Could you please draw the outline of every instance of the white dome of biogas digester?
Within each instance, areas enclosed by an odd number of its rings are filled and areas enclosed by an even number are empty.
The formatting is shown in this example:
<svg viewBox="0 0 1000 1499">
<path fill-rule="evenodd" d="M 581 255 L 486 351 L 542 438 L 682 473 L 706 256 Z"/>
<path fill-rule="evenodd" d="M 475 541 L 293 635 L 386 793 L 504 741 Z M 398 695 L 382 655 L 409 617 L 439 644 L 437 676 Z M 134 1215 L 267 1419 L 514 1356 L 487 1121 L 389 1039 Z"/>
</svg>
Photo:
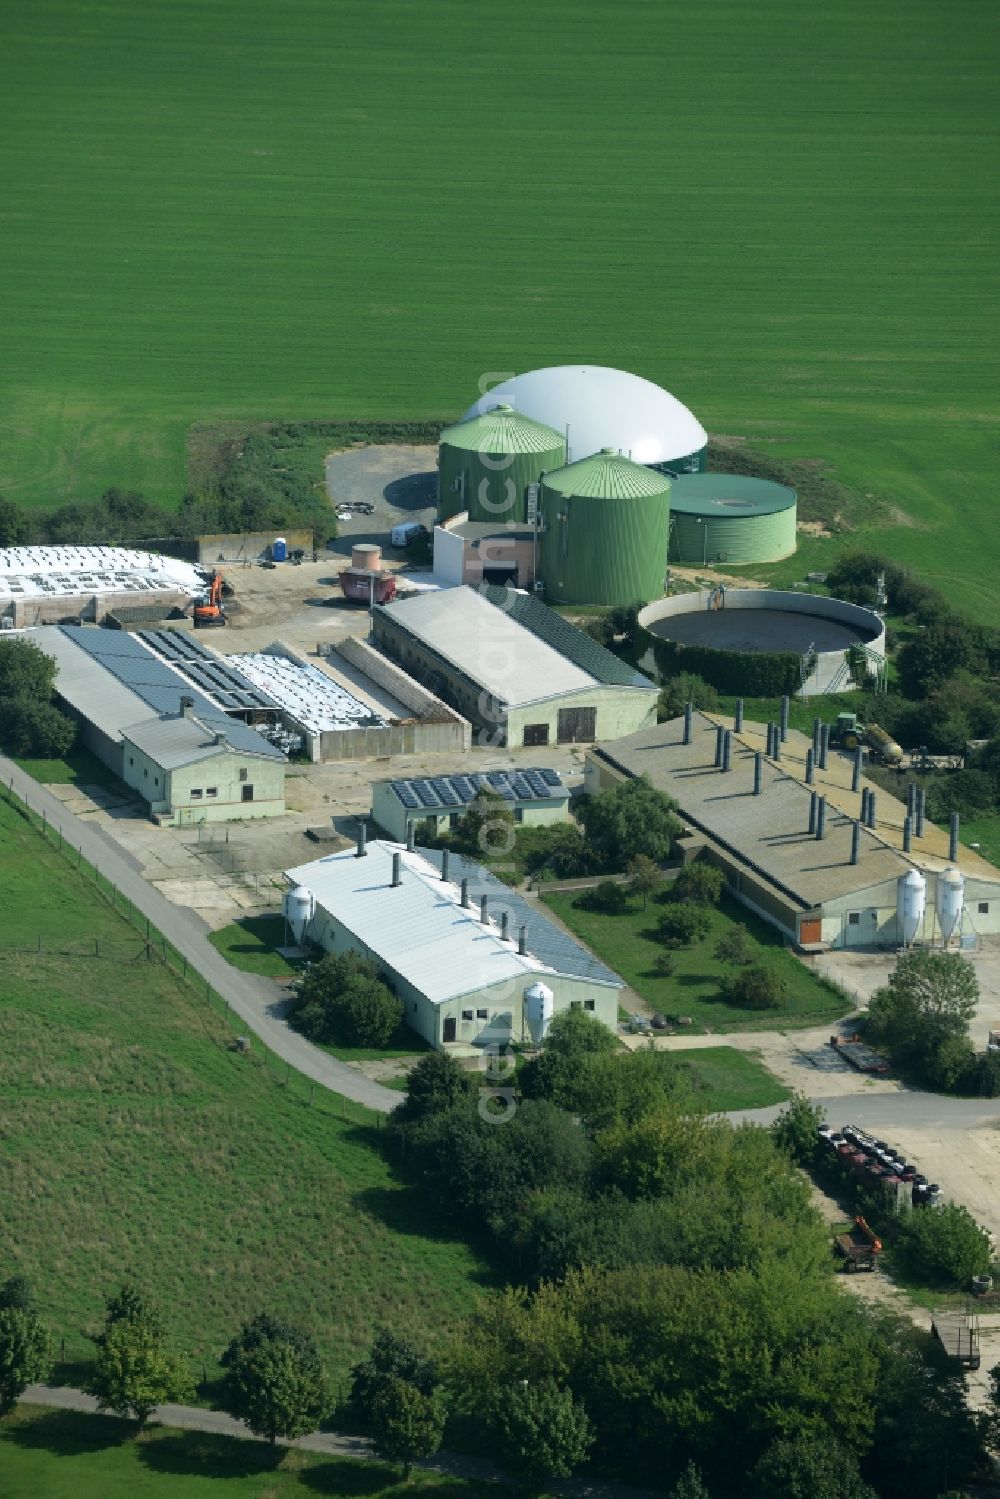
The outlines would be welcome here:
<svg viewBox="0 0 1000 1499">
<path fill-rule="evenodd" d="M 568 427 L 568 463 L 577 461 L 608 447 L 646 466 L 676 466 L 690 472 L 704 468 L 707 433 L 692 412 L 666 390 L 639 376 L 609 367 L 569 365 L 536 370 L 512 377 L 493 387 L 467 410 L 465 418 L 486 412 L 501 402 L 511 405 L 516 411 L 565 435 Z"/>
<path fill-rule="evenodd" d="M 536 981 L 524 990 L 524 1009 L 530 1035 L 535 1046 L 539 1046 L 544 1039 L 554 1013 L 554 992 L 541 982 Z"/>
<path fill-rule="evenodd" d="M 283 913 L 289 924 L 296 947 L 300 945 L 310 921 L 315 912 L 315 897 L 309 889 L 300 885 L 286 892 L 283 901 Z"/>
</svg>

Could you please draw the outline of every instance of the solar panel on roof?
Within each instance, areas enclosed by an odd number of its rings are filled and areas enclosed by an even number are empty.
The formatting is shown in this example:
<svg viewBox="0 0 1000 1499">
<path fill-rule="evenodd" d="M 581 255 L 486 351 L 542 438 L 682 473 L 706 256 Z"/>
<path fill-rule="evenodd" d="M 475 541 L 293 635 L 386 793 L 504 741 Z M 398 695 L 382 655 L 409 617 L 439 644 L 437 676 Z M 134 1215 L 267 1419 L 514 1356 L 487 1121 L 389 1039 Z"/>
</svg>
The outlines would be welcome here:
<svg viewBox="0 0 1000 1499">
<path fill-rule="evenodd" d="M 525 778 L 529 783 L 532 788 L 533 794 L 541 798 L 544 798 L 550 795 L 550 789 L 541 773 L 533 769 L 529 769 L 523 772 Z"/>
<path fill-rule="evenodd" d="M 505 799 L 511 800 L 515 799 L 515 794 L 506 774 L 502 772 L 493 772 L 488 774 L 487 780 L 491 789 L 498 793 Z"/>
<path fill-rule="evenodd" d="M 436 807 L 441 805 L 441 801 L 434 789 L 428 781 L 421 779 L 412 781 L 412 788 L 423 804 L 429 807 Z"/>
<path fill-rule="evenodd" d="M 534 789 L 526 776 L 520 772 L 515 772 L 510 775 L 510 780 L 516 794 L 521 800 L 530 800 L 534 799 Z"/>
<path fill-rule="evenodd" d="M 469 803 L 474 799 L 475 793 L 475 789 L 469 777 L 465 776 L 457 776 L 452 778 L 452 784 L 459 798 L 462 803 Z"/>
<path fill-rule="evenodd" d="M 557 787 L 561 786 L 561 778 L 558 772 L 553 769 L 541 769 L 539 773 L 547 784 L 551 786 Z"/>
<path fill-rule="evenodd" d="M 409 784 L 405 781 L 393 781 L 391 784 L 392 789 L 405 807 L 414 808 L 419 805 L 417 797 L 414 794 Z"/>
<path fill-rule="evenodd" d="M 431 778 L 431 785 L 445 805 L 454 806 L 459 804 L 459 798 L 449 779 L 444 777 Z"/>
</svg>

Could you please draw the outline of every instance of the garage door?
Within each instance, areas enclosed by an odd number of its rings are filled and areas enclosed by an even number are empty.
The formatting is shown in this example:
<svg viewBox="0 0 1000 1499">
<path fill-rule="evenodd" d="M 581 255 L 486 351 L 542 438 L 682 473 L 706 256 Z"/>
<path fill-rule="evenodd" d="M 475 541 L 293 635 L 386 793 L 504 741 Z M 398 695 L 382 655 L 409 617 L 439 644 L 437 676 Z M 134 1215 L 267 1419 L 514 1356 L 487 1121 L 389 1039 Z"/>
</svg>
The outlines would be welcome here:
<svg viewBox="0 0 1000 1499">
<path fill-rule="evenodd" d="M 593 742 L 596 737 L 596 707 L 582 707 L 558 710 L 557 723 L 557 737 L 559 743 Z"/>
</svg>

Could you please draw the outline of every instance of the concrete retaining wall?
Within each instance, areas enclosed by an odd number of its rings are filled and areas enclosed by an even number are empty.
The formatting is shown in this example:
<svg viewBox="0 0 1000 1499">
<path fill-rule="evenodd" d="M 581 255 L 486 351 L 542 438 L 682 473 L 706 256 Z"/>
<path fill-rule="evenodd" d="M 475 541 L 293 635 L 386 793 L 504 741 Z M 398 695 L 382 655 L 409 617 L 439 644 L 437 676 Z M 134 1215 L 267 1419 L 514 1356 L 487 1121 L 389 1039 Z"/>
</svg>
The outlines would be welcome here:
<svg viewBox="0 0 1000 1499">
<path fill-rule="evenodd" d="M 843 600 L 803 592 L 766 589 L 726 589 L 724 593 L 724 609 L 765 609 L 813 615 L 837 621 L 865 633 L 867 649 L 880 656 L 885 656 L 885 629 L 882 621 L 874 611 Z M 816 665 L 797 695 L 805 697 L 839 691 L 850 691 L 853 687 L 846 667 L 846 650 L 837 650 L 818 653 Z M 653 623 L 689 613 L 708 610 L 712 592 L 703 590 L 666 597 L 648 604 L 639 614 L 639 623 L 651 631 Z"/>
<path fill-rule="evenodd" d="M 197 561 L 200 565 L 209 566 L 221 563 L 254 562 L 271 555 L 271 546 L 278 535 L 282 535 L 287 543 L 288 552 L 301 548 L 311 560 L 313 547 L 313 531 L 306 528 L 283 530 L 276 528 L 271 531 L 261 531 L 250 533 L 216 533 L 203 535 L 197 538 Z"/>
</svg>

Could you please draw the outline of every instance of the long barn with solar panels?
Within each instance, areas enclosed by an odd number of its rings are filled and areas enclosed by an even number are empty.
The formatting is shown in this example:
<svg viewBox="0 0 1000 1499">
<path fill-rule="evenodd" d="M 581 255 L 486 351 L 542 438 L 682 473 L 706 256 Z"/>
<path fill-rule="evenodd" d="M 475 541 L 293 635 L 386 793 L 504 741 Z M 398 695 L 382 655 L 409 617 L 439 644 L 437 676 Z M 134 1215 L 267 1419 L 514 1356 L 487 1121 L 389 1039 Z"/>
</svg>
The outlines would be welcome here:
<svg viewBox="0 0 1000 1499">
<path fill-rule="evenodd" d="M 555 822 L 568 818 L 570 793 L 557 770 L 526 768 L 408 779 L 390 779 L 374 782 L 372 790 L 372 819 L 391 838 L 404 843 L 412 832 L 417 841 L 439 836 L 454 827 L 472 802 L 484 793 L 500 796 L 518 824 L 535 825 Z"/>
</svg>

